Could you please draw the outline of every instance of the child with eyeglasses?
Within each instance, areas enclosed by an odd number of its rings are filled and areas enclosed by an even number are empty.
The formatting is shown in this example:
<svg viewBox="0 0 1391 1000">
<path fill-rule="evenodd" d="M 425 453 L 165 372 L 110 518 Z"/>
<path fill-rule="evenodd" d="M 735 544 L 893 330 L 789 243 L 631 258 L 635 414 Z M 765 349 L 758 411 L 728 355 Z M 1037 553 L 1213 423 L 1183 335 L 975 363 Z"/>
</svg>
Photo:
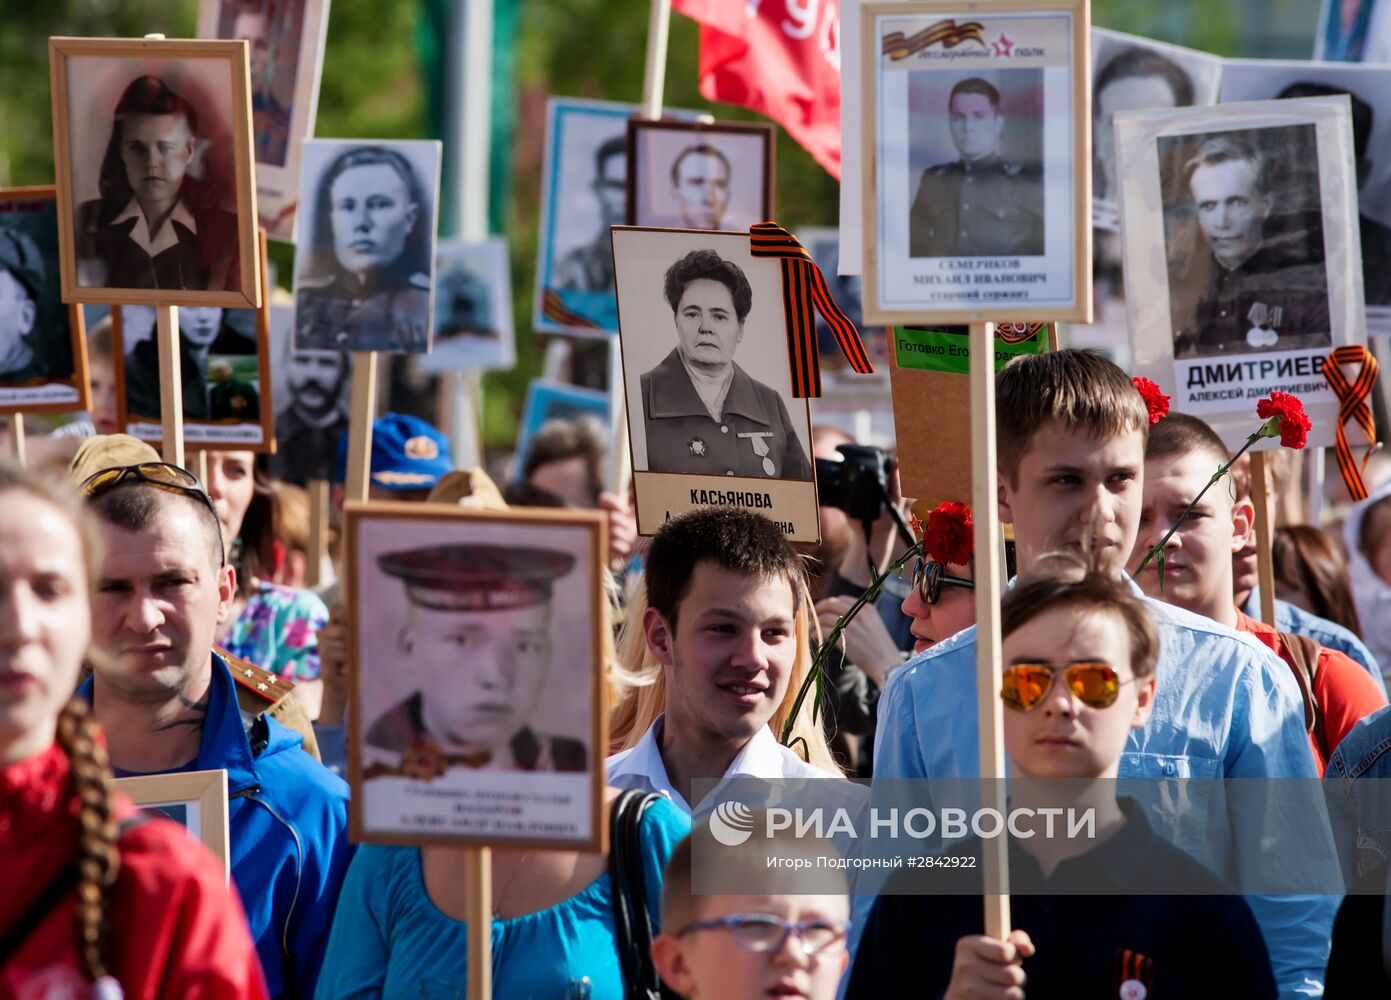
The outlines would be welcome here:
<svg viewBox="0 0 1391 1000">
<path fill-rule="evenodd" d="M 1178 996 L 1275 997 L 1277 991 L 1263 937 L 1246 902 L 1193 859 L 1155 834 L 1135 801 L 1117 797 L 1114 781 L 1131 729 L 1144 726 L 1155 695 L 1159 637 L 1146 603 L 1113 574 L 1097 572 L 1072 555 L 1044 557 L 1001 601 L 1004 741 L 1010 761 L 1009 884 L 1012 930 L 1005 941 L 985 936 L 981 873 L 915 872 L 914 892 L 945 889 L 962 895 L 907 895 L 907 871 L 897 872 L 870 912 L 851 971 L 846 1000 L 916 995 L 955 998 L 1119 997 L 1123 1000 Z M 1091 835 L 1067 836 L 1067 822 L 1050 818 L 1069 809 L 1094 811 Z M 949 848 L 948 854 L 979 857 L 982 843 L 974 837 Z"/>
<path fill-rule="evenodd" d="M 807 883 L 791 869 L 770 869 L 769 859 L 783 861 L 803 857 L 812 862 L 823 853 L 824 843 L 818 840 L 801 841 L 785 832 L 766 839 L 758 835 L 739 847 L 718 846 L 719 884 L 748 884 L 748 894 L 719 895 L 694 893 L 692 872 L 693 840 L 710 836 L 709 827 L 700 826 L 677 845 L 666 867 L 662 885 L 661 914 L 662 933 L 653 942 L 651 957 L 666 986 L 687 1000 L 765 1000 L 770 997 L 809 1000 L 833 1000 L 849 960 L 846 945 L 849 912 L 848 887 L 839 872 L 818 871 L 814 883 Z M 835 885 L 841 890 L 833 894 L 807 894 L 809 889 L 827 889 Z"/>
</svg>

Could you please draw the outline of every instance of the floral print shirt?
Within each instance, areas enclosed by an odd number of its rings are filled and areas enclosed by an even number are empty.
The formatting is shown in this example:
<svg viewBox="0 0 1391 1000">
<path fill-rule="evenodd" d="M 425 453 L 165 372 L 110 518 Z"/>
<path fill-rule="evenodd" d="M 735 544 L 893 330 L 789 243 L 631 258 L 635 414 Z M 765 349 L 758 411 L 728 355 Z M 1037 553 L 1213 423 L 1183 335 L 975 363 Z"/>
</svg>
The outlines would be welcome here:
<svg viewBox="0 0 1391 1000">
<path fill-rule="evenodd" d="M 320 674 L 320 660 L 317 645 L 317 633 L 327 622 L 328 612 L 322 600 L 314 593 L 261 581 L 248 598 L 241 614 L 220 644 L 229 652 L 273 673 L 297 682 L 316 680 Z"/>
</svg>

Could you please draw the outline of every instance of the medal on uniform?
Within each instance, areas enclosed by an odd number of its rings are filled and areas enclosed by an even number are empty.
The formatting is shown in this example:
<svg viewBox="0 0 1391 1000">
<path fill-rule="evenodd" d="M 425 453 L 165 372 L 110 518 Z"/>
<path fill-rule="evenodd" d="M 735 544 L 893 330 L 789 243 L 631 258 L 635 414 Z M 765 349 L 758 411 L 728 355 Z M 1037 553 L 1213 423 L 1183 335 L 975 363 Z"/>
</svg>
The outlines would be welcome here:
<svg viewBox="0 0 1391 1000">
<path fill-rule="evenodd" d="M 762 439 L 774 436 L 772 432 L 746 432 L 737 434 L 739 438 L 749 439 L 755 454 L 762 459 L 762 466 L 766 475 L 771 476 L 775 475 L 775 464 L 769 456 L 769 448 L 767 442 Z"/>
<path fill-rule="evenodd" d="M 1247 342 L 1252 348 L 1271 347 L 1278 343 L 1279 335 L 1276 329 L 1282 321 L 1283 308 L 1278 306 L 1268 306 L 1263 303 L 1257 302 L 1252 305 L 1246 317 L 1253 325 L 1246 335 Z"/>
<path fill-rule="evenodd" d="M 700 457 L 705 457 L 707 453 L 707 445 L 702 439 L 697 437 L 686 443 L 688 450 L 693 456 Z"/>
</svg>

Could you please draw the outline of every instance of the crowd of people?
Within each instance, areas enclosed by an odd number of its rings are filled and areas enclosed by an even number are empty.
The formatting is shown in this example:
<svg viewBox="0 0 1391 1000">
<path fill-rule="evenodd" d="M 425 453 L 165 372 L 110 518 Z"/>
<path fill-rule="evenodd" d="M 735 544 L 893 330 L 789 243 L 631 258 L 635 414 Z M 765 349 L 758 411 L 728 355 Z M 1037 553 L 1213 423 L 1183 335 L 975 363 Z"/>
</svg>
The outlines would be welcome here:
<svg viewBox="0 0 1391 1000">
<path fill-rule="evenodd" d="M 500 998 L 1030 996 L 1344 996 L 1391 984 L 1381 943 L 1391 845 L 1374 788 L 1391 767 L 1383 603 L 1391 593 L 1391 484 L 1346 510 L 1341 535 L 1288 517 L 1274 529 L 1275 621 L 1260 621 L 1250 466 L 1202 492 L 1229 451 L 1202 419 L 1174 412 L 1155 422 L 1128 375 L 1097 353 L 1064 350 L 1014 359 L 996 378 L 1000 518 L 1011 528 L 1011 584 L 1000 597 L 1003 677 L 1000 691 L 976 689 L 976 559 L 960 538 L 947 550 L 897 530 L 910 505 L 890 475 L 879 519 L 864 523 L 823 505 L 819 547 L 797 547 L 757 511 L 715 507 L 670 518 L 652 538 L 639 538 L 628 498 L 604 490 L 604 433 L 582 420 L 546 424 L 501 489 L 481 469 L 452 469 L 448 438 L 415 416 L 389 413 L 374 422 L 370 498 L 501 510 L 520 505 L 604 511 L 614 632 L 605 672 L 609 727 L 604 798 L 611 818 L 607 852 L 494 848 L 488 882 L 493 994 Z M 352 621 L 331 564 L 311 575 L 309 505 L 303 488 L 271 478 L 263 456 L 208 451 L 197 476 L 113 429 L 95 342 L 93 419 L 32 452 L 28 470 L 0 464 L 0 985 L 13 997 L 464 997 L 467 989 L 470 886 L 461 848 L 354 844 L 348 833 L 352 630 L 392 625 Z M 791 873 L 827 846 L 786 829 L 719 856 L 738 893 L 704 891 L 699 867 L 713 829 L 711 785 L 736 779 L 805 782 L 854 815 L 891 805 L 930 809 L 940 781 L 980 776 L 979 700 L 1001 698 L 1013 804 L 1041 812 L 1084 804 L 1095 813 L 1095 836 L 1084 841 L 1009 830 L 1010 932 L 988 936 L 982 872 L 958 870 L 928 897 L 901 871 L 874 887 L 855 878 L 809 884 Z M 1233 885 L 1220 860 L 1292 835 L 1264 811 L 1235 809 L 1220 822 L 1141 807 L 1123 785 L 1136 780 L 1304 779 L 1328 792 L 1327 853 L 1347 885 L 1275 892 Z M 221 769 L 227 771 L 229 884 L 219 863 L 169 821 L 132 808 L 111 778 Z M 811 442 L 817 461 L 841 459 L 850 437 L 823 426 Z M 978 857 L 980 837 L 934 843 L 941 857 Z M 878 583 L 874 606 L 843 622 L 859 596 Z M 819 644 L 840 623 L 845 631 L 832 655 Z M 331 491 L 331 523 L 342 515 L 342 485 Z M 1282 471 L 1272 487 L 1288 496 L 1297 480 Z"/>
</svg>

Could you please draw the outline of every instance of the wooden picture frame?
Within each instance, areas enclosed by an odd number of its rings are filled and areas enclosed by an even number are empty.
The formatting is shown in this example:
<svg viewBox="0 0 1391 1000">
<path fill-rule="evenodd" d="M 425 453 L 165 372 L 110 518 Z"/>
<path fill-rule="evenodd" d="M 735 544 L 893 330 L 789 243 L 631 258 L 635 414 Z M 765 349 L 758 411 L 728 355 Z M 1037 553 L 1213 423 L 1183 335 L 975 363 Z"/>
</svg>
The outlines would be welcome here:
<svg viewBox="0 0 1391 1000">
<path fill-rule="evenodd" d="M 993 0 L 989 5 L 943 0 L 868 3 L 861 8 L 864 314 L 867 324 L 913 324 L 1063 321 L 1085 323 L 1092 321 L 1091 206 L 1090 18 L 1088 0 Z M 990 122 L 983 132 L 963 113 L 960 138 L 940 139 L 950 133 L 944 112 L 960 86 Z M 1006 134 L 1012 117 L 1023 124 Z"/>
<path fill-rule="evenodd" d="M 1249 102 L 1165 110 L 1120 112 L 1116 116 L 1127 315 L 1134 374 L 1152 379 L 1172 400 L 1173 409 L 1205 419 L 1233 451 L 1242 445 L 1256 424 L 1255 401 L 1277 390 L 1299 396 L 1312 423 L 1309 446 L 1332 446 L 1340 420 L 1341 402 L 1322 372 L 1323 360 L 1336 348 L 1367 343 L 1356 173 L 1349 98 L 1343 95 Z M 1239 203 L 1243 208 L 1203 218 L 1197 205 Z M 1278 437 L 1253 444 L 1252 451 L 1279 449 Z"/>
<path fill-rule="evenodd" d="M 503 512 L 471 510 L 452 505 L 348 501 L 344 511 L 347 594 L 357 627 L 350 635 L 350 833 L 355 842 L 607 851 L 604 762 L 609 745 L 604 668 L 610 618 L 602 579 L 607 553 L 606 520 L 599 512 L 515 509 Z M 502 659 L 486 659 L 488 614 L 510 615 L 513 643 L 536 642 L 537 615 L 545 619 L 545 666 L 535 645 L 532 672 L 521 671 L 523 652 L 507 651 L 508 679 L 505 697 L 490 685 L 486 697 L 507 700 L 505 708 L 473 701 L 468 679 L 438 673 L 439 667 L 490 669 Z M 471 588 L 441 584 L 451 570 L 477 565 L 467 554 L 447 554 L 453 546 L 487 546 L 498 560 L 544 549 L 525 575 L 496 562 L 482 567 Z M 489 812 L 500 796 L 541 791 L 557 797 L 551 802 L 518 806 L 534 814 L 515 823 L 573 827 L 568 835 L 501 829 L 502 820 Z M 409 652 L 430 640 L 461 641 L 478 644 L 469 657 L 411 659 Z M 458 753 L 431 733 L 431 728 L 478 737 L 485 753 Z M 557 684 L 557 677 L 581 660 L 579 634 L 588 631 L 588 675 Z M 576 727 L 571 709 L 590 712 L 588 723 Z M 529 634 L 516 616 L 532 616 Z M 395 808 L 397 818 L 388 824 L 382 816 Z M 440 699 L 446 690 L 464 704 Z M 584 752 L 583 769 L 575 766 L 580 747 Z M 520 758 L 532 747 L 530 767 Z M 397 617 L 399 628 L 382 625 Z"/>
<path fill-rule="evenodd" d="M 187 394 L 182 424 L 184 442 L 188 450 L 244 450 L 273 454 L 276 449 L 270 355 L 270 291 L 263 287 L 262 304 L 256 311 L 254 319 L 256 352 L 258 419 L 245 421 L 192 417 L 187 413 Z M 131 412 L 127 394 L 127 364 L 125 348 L 125 319 L 122 308 L 114 305 L 111 314 L 118 425 L 127 433 L 147 441 L 158 448 L 162 438 L 162 424 L 158 415 Z M 263 282 L 267 279 L 266 256 L 266 232 L 260 229 L 258 239 L 262 264 L 260 271 Z M 155 343 L 152 329 L 151 344 Z"/>
<path fill-rule="evenodd" d="M 72 369 L 69 377 L 40 376 L 44 381 L 19 383 L 0 381 L 0 414 L 88 411 L 92 405 L 89 364 L 83 309 L 75 304 L 63 304 L 59 274 L 45 267 L 42 277 L 44 285 L 43 293 L 35 299 L 35 324 L 65 313 L 68 322 Z M 8 229 L 7 221 L 12 212 L 28 215 L 42 209 L 41 202 L 54 202 L 56 227 L 52 235 L 57 240 L 63 214 L 57 209 L 55 185 L 5 188 L 0 188 L 0 233 Z M 54 244 L 52 255 L 43 253 L 43 246 L 37 246 L 42 265 L 60 260 L 60 249 Z M 5 270 L 7 251 L 18 248 L 0 247 L 0 271 Z"/>
<path fill-rule="evenodd" d="M 776 130 L 770 123 L 705 122 L 630 118 L 627 125 L 626 142 L 627 169 L 626 224 L 654 228 L 672 227 L 713 231 L 737 231 L 774 218 Z M 675 171 L 688 161 L 687 156 L 699 155 L 702 146 L 712 150 L 705 159 L 723 159 L 725 205 L 717 210 L 711 202 L 654 212 L 655 203 L 672 201 L 679 196 L 662 197 L 654 189 L 671 181 L 673 190 L 676 185 Z M 760 159 L 760 175 L 755 183 L 738 177 L 742 157 L 755 148 Z M 669 163 L 659 163 L 651 170 L 644 170 L 649 152 L 666 158 L 676 153 Z M 678 143 L 685 147 L 678 150 L 671 147 Z M 692 183 L 699 184 L 702 178 L 694 177 Z M 705 213 L 712 218 L 696 218 Z"/>
<path fill-rule="evenodd" d="M 290 55 L 262 36 L 256 40 L 264 43 L 269 51 L 264 57 L 271 79 L 257 81 L 256 43 L 249 39 L 252 98 L 253 146 L 257 154 L 255 182 L 260 225 L 272 240 L 289 243 L 294 242 L 299 202 L 300 156 L 302 140 L 313 137 L 326 39 L 330 0 L 286 0 L 249 7 L 237 0 L 200 0 L 197 32 L 200 38 L 236 39 L 237 18 L 244 14 L 262 18 L 262 32 L 299 43 Z M 293 21 L 288 30 L 266 32 L 265 18 L 274 15 Z M 283 87 L 276 86 L 288 75 L 293 82 L 289 92 L 289 107 L 285 107 Z M 265 84 L 258 107 L 257 83 Z"/>
<path fill-rule="evenodd" d="M 225 769 L 123 777 L 112 780 L 115 789 L 139 807 L 182 825 L 222 863 L 226 877 L 230 878 L 230 854 L 227 773 Z M 185 808 L 183 817 L 162 807 L 179 806 Z M 196 825 L 189 822 L 189 818 L 196 819 Z"/>
<path fill-rule="evenodd" d="M 151 39 L 105 39 L 53 37 L 49 41 L 56 175 L 58 193 L 63 300 L 72 303 L 212 306 L 255 309 L 261 305 L 247 43 L 243 41 L 194 41 Z M 152 107 L 185 101 L 201 119 L 188 140 L 189 156 L 180 159 L 180 188 L 169 217 L 150 239 L 152 283 L 115 284 L 108 280 L 111 260 L 130 261 L 125 249 L 142 250 L 118 223 L 132 211 L 130 232 L 144 234 L 146 224 L 134 194 L 122 212 L 116 204 L 122 196 L 104 201 L 98 187 L 104 156 L 112 154 L 114 134 L 105 133 L 105 147 L 74 149 L 75 139 L 114 115 L 115 105 L 140 78 L 154 78 L 160 87 L 149 98 Z M 211 181 L 205 191 L 211 198 L 218 185 L 230 185 L 234 200 L 194 209 L 182 193 L 194 155 Z M 92 113 L 93 123 L 74 116 L 72 84 L 80 80 L 83 97 L 100 92 L 112 109 Z M 208 254 L 232 233 L 236 243 L 228 254 L 211 260 Z M 187 98 L 154 74 L 169 75 L 172 62 Z M 198 231 L 187 244 L 174 225 L 190 233 L 187 220 L 192 219 Z M 131 117 L 185 121 L 185 116 L 144 114 Z M 186 275 L 186 262 L 199 276 L 170 281 L 170 274 Z M 74 156 L 84 156 L 79 184 Z M 117 64 L 102 75 L 100 59 Z M 219 287 L 171 287 L 180 283 L 207 284 Z M 171 259 L 167 255 L 175 246 L 187 251 Z M 161 185 L 167 194 L 168 178 L 148 182 Z M 120 184 L 130 190 L 129 178 L 118 174 Z M 166 238 L 174 244 L 159 249 Z"/>
<path fill-rule="evenodd" d="M 752 507 L 779 525 L 790 542 L 821 541 L 808 399 L 792 397 L 783 272 L 779 258 L 752 256 L 749 234 L 616 226 L 611 228 L 620 332 L 619 346 L 639 535 L 653 536 L 670 517 L 686 510 L 728 505 Z M 728 342 L 735 316 L 716 321 L 725 361 L 734 362 L 721 420 L 715 420 L 699 399 L 689 375 L 674 308 L 665 297 L 665 274 L 698 252 L 710 252 L 742 271 L 751 291 L 749 307 L 732 346 Z M 709 302 L 704 315 L 713 318 L 715 309 L 738 310 L 730 295 L 721 303 Z M 692 356 L 705 352 L 697 342 Z"/>
</svg>

